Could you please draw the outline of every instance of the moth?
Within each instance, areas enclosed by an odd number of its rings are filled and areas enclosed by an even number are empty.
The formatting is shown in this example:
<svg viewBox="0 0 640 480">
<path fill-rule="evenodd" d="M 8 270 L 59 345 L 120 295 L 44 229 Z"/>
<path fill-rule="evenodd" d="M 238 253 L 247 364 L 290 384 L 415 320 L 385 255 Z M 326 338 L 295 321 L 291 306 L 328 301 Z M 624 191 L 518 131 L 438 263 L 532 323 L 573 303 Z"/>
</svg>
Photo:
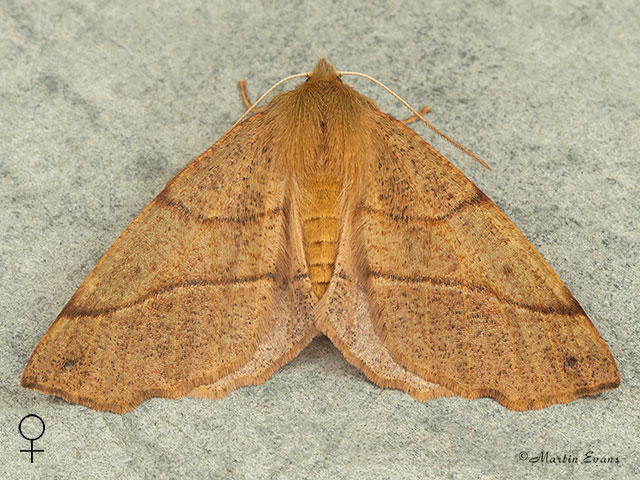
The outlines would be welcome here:
<svg viewBox="0 0 640 480">
<path fill-rule="evenodd" d="M 621 377 L 609 348 L 567 287 L 503 212 L 463 174 L 405 124 L 380 111 L 373 101 L 342 82 L 342 74 L 322 58 L 297 88 L 275 95 L 266 105 L 241 122 L 174 177 L 114 243 L 60 313 L 31 356 L 21 379 L 24 386 L 99 410 L 125 413 L 149 397 L 222 397 L 239 386 L 262 383 L 320 334 L 325 334 L 353 365 L 379 386 L 400 389 L 420 400 L 456 395 L 465 398 L 492 397 L 512 410 L 539 409 L 619 386 Z"/>
</svg>

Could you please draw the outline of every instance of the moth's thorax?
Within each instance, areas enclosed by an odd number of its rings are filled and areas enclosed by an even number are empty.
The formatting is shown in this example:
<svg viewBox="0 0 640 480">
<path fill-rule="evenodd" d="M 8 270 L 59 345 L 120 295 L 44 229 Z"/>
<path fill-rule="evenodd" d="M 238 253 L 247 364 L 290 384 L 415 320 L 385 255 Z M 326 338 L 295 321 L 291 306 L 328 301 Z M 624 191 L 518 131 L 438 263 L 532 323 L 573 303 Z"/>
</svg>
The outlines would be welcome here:
<svg viewBox="0 0 640 480">
<path fill-rule="evenodd" d="M 274 145 L 277 145 L 279 156 L 285 164 L 286 171 L 293 171 L 302 176 L 314 175 L 318 169 L 344 172 L 358 168 L 370 149 L 374 112 L 379 110 L 372 100 L 344 84 L 337 78 L 333 80 L 323 80 L 323 77 L 313 77 L 293 90 L 279 94 L 265 107 L 265 112 L 274 130 Z"/>
</svg>

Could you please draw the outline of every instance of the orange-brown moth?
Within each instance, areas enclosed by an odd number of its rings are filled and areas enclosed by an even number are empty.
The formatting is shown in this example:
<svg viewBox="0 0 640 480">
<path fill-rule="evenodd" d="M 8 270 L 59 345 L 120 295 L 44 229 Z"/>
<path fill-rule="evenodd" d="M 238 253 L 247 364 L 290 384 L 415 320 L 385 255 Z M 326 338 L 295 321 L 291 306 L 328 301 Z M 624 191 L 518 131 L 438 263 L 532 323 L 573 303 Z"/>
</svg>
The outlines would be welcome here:
<svg viewBox="0 0 640 480">
<path fill-rule="evenodd" d="M 277 95 L 264 107 L 226 133 L 219 141 L 175 176 L 114 243 L 60 313 L 31 356 L 22 376 L 22 385 L 100 410 L 126 413 L 151 396 L 220 398 L 239 386 L 262 383 L 320 333 L 327 335 L 346 358 L 379 386 L 404 390 L 419 400 L 455 395 L 467 398 L 492 397 L 511 410 L 538 409 L 619 386 L 620 376 L 611 352 L 570 291 L 504 213 L 462 173 L 403 123 L 380 111 L 373 101 L 341 82 L 340 75 L 326 59 L 321 59 L 299 87 Z"/>
</svg>

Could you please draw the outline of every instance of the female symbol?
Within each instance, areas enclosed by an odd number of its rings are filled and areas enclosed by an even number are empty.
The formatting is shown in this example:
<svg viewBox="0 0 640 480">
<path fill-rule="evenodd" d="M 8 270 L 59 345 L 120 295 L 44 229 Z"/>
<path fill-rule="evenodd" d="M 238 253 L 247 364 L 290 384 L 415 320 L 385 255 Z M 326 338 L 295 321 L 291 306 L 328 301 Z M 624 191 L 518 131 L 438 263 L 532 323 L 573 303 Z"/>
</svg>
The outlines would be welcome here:
<svg viewBox="0 0 640 480">
<path fill-rule="evenodd" d="M 43 435 L 45 430 L 45 426 L 44 422 L 40 416 L 34 414 L 30 414 L 24 417 L 23 417 L 19 424 L 19 432 L 22 437 L 30 441 L 30 449 L 19 450 L 22 452 L 30 452 L 31 457 L 30 462 L 33 463 L 33 452 L 43 452 L 43 449 L 34 449 L 33 446 L 34 441 L 38 439 Z M 42 432 L 37 436 L 33 438 L 30 438 L 25 435 L 22 430 L 22 425 L 25 420 L 30 417 L 35 417 L 41 422 L 42 426 Z"/>
</svg>

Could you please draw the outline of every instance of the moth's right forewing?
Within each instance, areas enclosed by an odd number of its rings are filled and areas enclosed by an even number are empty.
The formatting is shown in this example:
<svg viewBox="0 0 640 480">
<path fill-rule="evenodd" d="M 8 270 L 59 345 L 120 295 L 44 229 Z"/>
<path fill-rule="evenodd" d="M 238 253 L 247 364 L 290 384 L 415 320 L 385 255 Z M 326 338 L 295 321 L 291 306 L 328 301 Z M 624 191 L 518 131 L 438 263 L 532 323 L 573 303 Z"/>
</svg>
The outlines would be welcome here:
<svg viewBox="0 0 640 480">
<path fill-rule="evenodd" d="M 367 292 L 375 306 L 374 324 L 383 344 L 396 362 L 423 379 L 439 384 L 466 398 L 492 396 L 509 408 L 519 410 L 540 408 L 615 387 L 621 380 L 609 348 L 570 292 L 536 250 L 495 204 L 458 170 L 407 127 L 389 116 L 378 114 L 377 159 L 369 163 L 361 198 L 359 229 L 363 259 L 362 274 L 366 276 Z"/>
<path fill-rule="evenodd" d="M 353 345 L 362 340 L 362 322 L 373 328 L 383 349 L 395 363 L 425 381 L 437 384 L 465 398 L 494 397 L 508 408 L 519 410 L 542 408 L 554 403 L 563 403 L 619 385 L 620 375 L 609 348 L 570 292 L 536 250 L 490 199 L 458 170 L 407 127 L 391 117 L 378 113 L 374 143 L 376 155 L 367 163 L 353 216 L 353 224 L 345 230 L 353 232 L 351 245 L 340 245 L 353 253 L 348 262 L 340 252 L 334 279 L 336 286 L 354 279 L 364 286 L 369 315 L 334 317 L 345 332 L 339 338 L 350 338 Z M 417 398 L 426 397 L 423 391 L 415 388 L 409 392 Z M 348 266 L 353 265 L 342 274 L 338 267 Z"/>
</svg>

